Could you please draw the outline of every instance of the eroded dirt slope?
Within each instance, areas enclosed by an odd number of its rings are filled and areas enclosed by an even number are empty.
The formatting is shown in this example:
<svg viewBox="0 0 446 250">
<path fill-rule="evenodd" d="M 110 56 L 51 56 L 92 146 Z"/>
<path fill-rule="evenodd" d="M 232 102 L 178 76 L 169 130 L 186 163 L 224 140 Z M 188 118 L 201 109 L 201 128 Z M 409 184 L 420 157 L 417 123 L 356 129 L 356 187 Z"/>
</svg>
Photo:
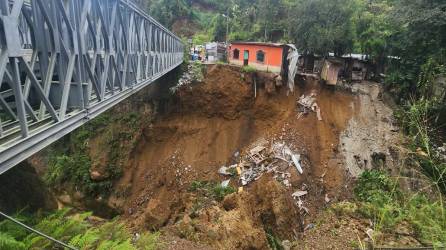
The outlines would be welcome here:
<svg viewBox="0 0 446 250">
<path fill-rule="evenodd" d="M 204 81 L 179 87 L 170 101 L 152 102 L 144 99 L 138 104 L 147 122 L 135 130 L 137 134 L 131 142 L 126 144 L 117 160 L 122 168 L 122 176 L 115 183 L 109 197 L 95 197 L 103 204 L 122 214 L 121 219 L 136 232 L 143 230 L 161 231 L 168 249 L 267 249 L 277 240 L 296 249 L 351 249 L 351 242 L 365 238 L 368 221 L 339 218 L 326 212 L 326 208 L 337 202 L 350 199 L 355 176 L 365 169 L 389 165 L 394 161 L 392 147 L 398 140 L 396 131 L 392 124 L 392 112 L 379 98 L 379 86 L 372 83 L 356 84 L 348 91 L 326 87 L 313 79 L 297 79 L 295 93 L 290 93 L 283 87 L 275 86 L 274 76 L 268 73 L 256 74 L 242 73 L 239 68 L 223 65 L 207 66 Z M 293 165 L 286 165 L 284 170 L 289 176 L 289 185 L 277 180 L 274 173 L 267 173 L 242 188 L 237 173 L 233 177 L 218 174 L 220 167 L 239 163 L 259 142 L 268 147 L 277 143 L 283 143 L 300 156 L 303 173 L 299 174 Z M 101 135 L 108 131 L 120 134 L 119 126 L 110 125 L 105 127 L 88 140 L 92 162 L 90 173 L 105 176 L 100 170 L 107 165 L 109 152 L 106 146 L 110 138 Z M 321 122 L 314 111 L 302 116 L 296 102 L 300 96 L 314 94 L 321 111 Z M 203 183 L 219 183 L 224 180 L 230 180 L 229 186 L 236 192 L 228 194 Z M 299 201 L 291 197 L 294 192 L 303 190 L 307 192 Z M 132 107 L 124 106 L 117 110 L 121 113 L 130 112 Z M 72 207 L 83 200 L 75 198 L 76 202 L 61 202 Z M 258 84 L 255 98 L 253 84 L 254 78 Z"/>
<path fill-rule="evenodd" d="M 274 93 L 267 93 L 259 86 L 257 98 L 253 97 L 252 78 L 231 67 L 213 66 L 207 70 L 204 82 L 180 88 L 172 111 L 158 118 L 152 126 L 144 129 L 143 138 L 139 143 L 118 185 L 119 189 L 125 190 L 125 195 L 111 198 L 111 204 L 122 208 L 131 227 L 161 230 L 172 237 L 179 237 L 218 249 L 268 249 L 268 234 L 286 241 L 302 237 L 303 229 L 316 220 L 317 213 L 332 202 L 349 198 L 351 194 L 350 178 L 344 166 L 344 156 L 339 149 L 339 139 L 355 112 L 359 100 L 352 95 L 342 91 L 326 88 L 311 80 L 301 80 L 295 93 L 287 94 L 285 89 L 278 88 Z M 237 163 L 237 156 L 249 150 L 251 144 L 259 140 L 270 142 L 284 142 L 294 151 L 300 154 L 304 171 L 301 176 L 294 168 L 288 168 L 291 175 L 291 187 L 286 187 L 273 179 L 271 175 L 265 175 L 258 180 L 244 187 L 243 191 L 229 195 L 221 202 L 213 201 L 197 209 L 201 197 L 190 190 L 193 181 L 221 181 L 225 179 L 217 173 L 220 167 Z M 319 122 L 314 112 L 299 118 L 296 101 L 301 94 L 315 93 L 324 120 Z M 309 191 L 303 202 L 310 213 L 303 215 L 297 208 L 290 194 L 304 187 Z M 232 177 L 230 185 L 237 189 L 241 185 Z M 259 82 L 269 81 L 260 78 Z"/>
</svg>

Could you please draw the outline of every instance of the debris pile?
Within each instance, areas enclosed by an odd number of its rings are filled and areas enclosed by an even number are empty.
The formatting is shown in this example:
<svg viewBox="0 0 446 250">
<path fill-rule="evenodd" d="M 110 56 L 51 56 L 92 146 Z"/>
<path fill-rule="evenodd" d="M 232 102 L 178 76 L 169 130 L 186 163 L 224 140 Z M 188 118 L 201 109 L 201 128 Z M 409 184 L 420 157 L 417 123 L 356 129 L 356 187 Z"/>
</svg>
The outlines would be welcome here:
<svg viewBox="0 0 446 250">
<path fill-rule="evenodd" d="M 239 176 L 239 190 L 243 190 L 243 187 L 259 179 L 264 173 L 272 173 L 274 179 L 281 183 L 287 188 L 291 189 L 291 171 L 295 171 L 296 174 L 303 174 L 304 170 L 302 167 L 300 154 L 296 153 L 284 142 L 275 142 L 269 143 L 264 140 L 260 140 L 247 151 L 245 155 L 240 157 L 239 163 L 228 166 L 222 166 L 218 171 L 220 175 L 227 176 Z M 305 199 L 309 192 L 307 185 L 305 183 L 297 190 L 293 188 L 291 195 L 302 217 L 310 213 L 305 204 Z M 314 96 L 309 96 L 311 97 L 306 99 L 307 103 L 311 103 L 310 108 L 315 102 L 310 100 Z M 228 186 L 230 178 L 222 182 L 221 186 Z M 304 231 L 311 229 L 315 225 L 311 224 L 307 224 Z M 326 193 L 325 198 L 325 202 L 327 203 L 331 200 Z M 302 227 L 305 223 L 302 219 Z M 236 156 L 240 156 L 238 152 Z"/>
<path fill-rule="evenodd" d="M 304 202 L 303 197 L 308 194 L 307 187 L 305 184 L 303 184 L 301 189 L 296 191 L 292 194 L 293 199 L 296 201 L 296 204 L 299 209 L 299 211 L 301 214 L 302 215 L 309 214 L 309 209 L 304 206 Z"/>
<path fill-rule="evenodd" d="M 309 113 L 310 111 L 315 112 L 319 121 L 323 120 L 322 119 L 320 109 L 317 103 L 315 98 L 316 94 L 315 93 L 311 93 L 311 94 L 306 96 L 304 95 L 300 96 L 297 101 L 299 113 L 298 118 Z"/>
<path fill-rule="evenodd" d="M 177 86 L 188 85 L 193 82 L 193 77 L 190 71 L 189 70 L 185 72 L 184 72 L 181 77 L 178 81 L 178 82 Z M 190 64 L 188 67 L 190 68 Z"/>
<path fill-rule="evenodd" d="M 171 92 L 174 93 L 182 86 L 190 85 L 191 84 L 195 82 L 199 82 L 203 80 L 203 74 L 201 68 L 202 67 L 201 63 L 198 62 L 194 63 L 188 64 L 187 69 L 183 73 L 178 81 L 177 85 L 174 86 L 170 88 Z"/>
<path fill-rule="evenodd" d="M 239 164 L 235 164 L 227 167 L 223 166 L 218 170 L 219 174 L 227 176 L 235 176 L 236 174 L 240 176 L 240 184 L 244 186 L 260 178 L 265 173 L 273 173 L 274 178 L 285 186 L 287 187 L 291 187 L 290 179 L 292 174 L 288 171 L 290 166 L 294 166 L 296 170 L 301 175 L 303 171 L 300 161 L 300 155 L 294 152 L 284 143 L 280 142 L 272 143 L 270 147 L 266 147 L 267 142 L 263 140 L 263 142 L 251 148 L 241 160 Z"/>
</svg>

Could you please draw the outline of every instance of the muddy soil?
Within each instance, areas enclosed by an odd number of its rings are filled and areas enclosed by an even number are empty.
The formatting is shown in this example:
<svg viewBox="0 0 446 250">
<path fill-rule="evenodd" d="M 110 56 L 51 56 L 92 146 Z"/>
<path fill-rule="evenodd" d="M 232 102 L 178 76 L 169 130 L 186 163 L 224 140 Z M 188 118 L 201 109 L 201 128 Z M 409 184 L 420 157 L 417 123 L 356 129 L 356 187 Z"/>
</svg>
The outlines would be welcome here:
<svg viewBox="0 0 446 250">
<path fill-rule="evenodd" d="M 353 134 L 349 131 L 357 126 L 376 127 L 376 122 L 365 120 L 371 115 L 378 121 L 389 124 L 388 112 L 379 117 L 381 110 L 372 105 L 377 102 L 373 85 L 365 82 L 366 90 L 355 94 L 323 86 L 313 79 L 299 79 L 295 93 L 288 93 L 284 87 L 266 91 L 262 85 L 272 79 L 258 79 L 257 97 L 254 99 L 253 77 L 242 73 L 236 68 L 218 65 L 208 67 L 204 82 L 181 87 L 169 112 L 161 116 L 149 127 L 144 129 L 143 136 L 132 156 L 117 187 L 122 195 L 110 198 L 110 205 L 121 208 L 124 214 L 124 219 L 130 227 L 137 229 L 161 230 L 166 236 L 194 242 L 202 247 L 221 249 L 267 249 L 269 236 L 292 241 L 304 237 L 303 229 L 316 221 L 320 211 L 334 202 L 351 198 L 353 177 L 365 168 L 358 170 L 352 167 L 351 158 L 360 153 L 362 158 L 371 157 L 374 151 L 387 153 L 386 138 L 377 142 L 382 147 L 377 149 L 375 143 L 362 145 L 363 134 Z M 196 211 L 199 197 L 189 189 L 193 181 L 221 181 L 225 179 L 217 173 L 221 166 L 237 163 L 237 155 L 246 153 L 257 140 L 265 140 L 269 142 L 284 142 L 294 151 L 302 155 L 303 175 L 290 167 L 291 187 L 286 187 L 267 175 L 244 187 L 243 191 L 229 195 L 221 202 L 213 201 Z M 300 95 L 314 93 L 321 109 L 322 121 L 318 120 L 315 113 L 299 117 L 296 101 Z M 309 191 L 303 201 L 309 213 L 304 216 L 297 208 L 290 194 L 304 186 Z M 387 135 L 393 128 L 378 124 L 378 129 Z M 229 184 L 237 189 L 240 185 L 234 177 Z M 347 244 L 350 239 L 338 239 L 340 245 Z M 362 239 L 365 235 L 364 229 L 357 234 Z M 370 105 L 377 112 L 370 114 Z M 362 129 L 368 134 L 375 130 Z M 384 134 L 375 134 L 378 138 Z"/>
</svg>

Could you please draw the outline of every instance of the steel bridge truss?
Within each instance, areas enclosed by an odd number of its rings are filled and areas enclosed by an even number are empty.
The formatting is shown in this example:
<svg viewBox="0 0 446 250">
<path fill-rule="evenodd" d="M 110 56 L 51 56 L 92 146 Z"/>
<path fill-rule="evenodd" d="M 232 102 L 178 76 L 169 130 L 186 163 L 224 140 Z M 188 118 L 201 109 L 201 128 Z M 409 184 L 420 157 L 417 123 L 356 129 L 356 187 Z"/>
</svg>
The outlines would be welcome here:
<svg viewBox="0 0 446 250">
<path fill-rule="evenodd" d="M 183 46 L 180 39 L 128 0 L 0 0 L 0 175 L 15 165 L 131 95 L 181 64 L 183 59 Z"/>
</svg>

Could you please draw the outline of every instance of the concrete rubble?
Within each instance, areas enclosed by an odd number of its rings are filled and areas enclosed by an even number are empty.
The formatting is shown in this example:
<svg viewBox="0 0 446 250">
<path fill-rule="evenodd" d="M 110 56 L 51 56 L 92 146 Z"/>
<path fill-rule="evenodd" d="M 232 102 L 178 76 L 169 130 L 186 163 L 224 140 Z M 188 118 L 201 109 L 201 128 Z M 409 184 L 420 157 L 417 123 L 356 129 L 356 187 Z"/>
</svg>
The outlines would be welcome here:
<svg viewBox="0 0 446 250">
<path fill-rule="evenodd" d="M 294 164 L 298 173 L 302 174 L 303 172 L 300 162 L 300 155 L 293 152 L 288 146 L 283 143 L 273 143 L 268 149 L 265 144 L 254 146 L 242 160 L 239 165 L 241 171 L 240 178 L 241 184 L 244 186 L 260 178 L 265 173 L 273 173 L 274 178 L 285 186 L 290 188 L 291 184 L 290 181 L 291 175 L 288 168 Z"/>
<path fill-rule="evenodd" d="M 201 80 L 200 78 L 194 70 L 193 68 L 194 68 L 193 64 L 189 64 L 186 71 L 185 70 L 178 81 L 177 85 L 174 86 L 170 88 L 171 93 L 175 93 L 181 86 L 190 85 L 195 82 Z"/>
<path fill-rule="evenodd" d="M 237 166 L 237 164 L 232 165 L 227 167 L 225 166 L 220 167 L 220 169 L 218 171 L 219 174 L 227 176 L 231 176 L 234 175 L 234 170 L 230 170 L 233 169 L 235 169 Z"/>
<path fill-rule="evenodd" d="M 240 185 L 245 186 L 254 181 L 259 179 L 264 173 L 272 173 L 274 178 L 285 186 L 287 187 L 291 187 L 290 179 L 291 175 L 289 167 L 293 165 L 299 174 L 303 174 L 303 169 L 300 162 L 300 154 L 294 153 L 284 142 L 276 142 L 267 147 L 268 142 L 266 140 L 262 140 L 252 147 L 245 156 L 240 157 L 240 163 L 227 166 L 223 166 L 219 168 L 218 173 L 224 176 L 232 176 L 236 175 L 240 176 Z"/>
<path fill-rule="evenodd" d="M 290 179 L 291 179 L 291 171 L 296 171 L 295 174 L 303 174 L 304 171 L 301 164 L 300 154 L 293 152 L 290 147 L 283 142 L 269 142 L 265 140 L 261 140 L 258 142 L 249 149 L 245 155 L 237 154 L 240 156 L 238 164 L 231 165 L 227 167 L 223 166 L 218 170 L 219 174 L 225 176 L 239 176 L 239 192 L 242 192 L 244 186 L 261 178 L 264 173 L 272 173 L 273 178 L 288 188 L 292 187 Z M 309 214 L 309 210 L 305 205 L 305 198 L 308 194 L 307 185 L 303 184 L 301 188 L 294 191 L 291 195 L 299 211 L 302 216 Z M 313 105 L 312 96 L 304 100 L 305 103 Z M 222 182 L 221 186 L 229 186 L 229 179 Z M 330 201 L 327 194 L 324 199 L 327 203 Z M 306 225 L 312 228 L 315 225 Z"/>
<path fill-rule="evenodd" d="M 322 121 L 322 118 L 320 109 L 317 103 L 315 98 L 316 94 L 315 93 L 311 93 L 311 94 L 306 96 L 304 95 L 300 96 L 297 101 L 299 112 L 299 118 L 303 115 L 307 115 L 310 111 L 315 112 L 319 121 Z"/>
<path fill-rule="evenodd" d="M 299 211 L 302 215 L 309 214 L 309 210 L 304 205 L 304 201 L 303 199 L 308 193 L 306 185 L 304 184 L 300 190 L 295 191 L 292 195 L 293 198 L 296 202 L 296 204 L 299 209 Z"/>
<path fill-rule="evenodd" d="M 230 179 L 223 181 L 221 184 L 222 187 L 227 187 L 229 185 Z"/>
</svg>

